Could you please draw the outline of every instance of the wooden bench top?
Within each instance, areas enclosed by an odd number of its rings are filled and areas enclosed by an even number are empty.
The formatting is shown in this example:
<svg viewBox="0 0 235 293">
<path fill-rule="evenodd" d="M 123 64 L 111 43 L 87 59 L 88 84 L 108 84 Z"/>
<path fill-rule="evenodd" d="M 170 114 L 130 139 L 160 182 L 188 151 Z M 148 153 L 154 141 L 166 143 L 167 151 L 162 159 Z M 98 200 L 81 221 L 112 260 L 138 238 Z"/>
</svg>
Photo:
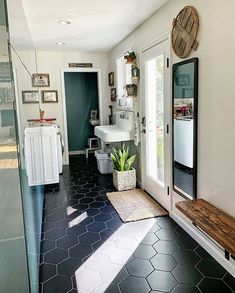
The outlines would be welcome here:
<svg viewBox="0 0 235 293">
<path fill-rule="evenodd" d="M 185 215 L 195 224 L 205 232 L 218 243 L 226 250 L 232 255 L 235 256 L 235 218 L 227 214 L 206 201 L 202 199 L 197 200 L 177 202 L 175 207 L 178 209 Z"/>
</svg>

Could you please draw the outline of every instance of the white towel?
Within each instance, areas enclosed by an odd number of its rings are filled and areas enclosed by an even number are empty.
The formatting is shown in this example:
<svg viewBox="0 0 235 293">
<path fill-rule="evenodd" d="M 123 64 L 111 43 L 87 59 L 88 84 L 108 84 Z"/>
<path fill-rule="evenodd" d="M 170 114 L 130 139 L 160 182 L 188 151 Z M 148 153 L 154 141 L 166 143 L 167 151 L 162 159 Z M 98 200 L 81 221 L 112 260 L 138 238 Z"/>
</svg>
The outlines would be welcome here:
<svg viewBox="0 0 235 293">
<path fill-rule="evenodd" d="M 135 116 L 134 131 L 134 142 L 135 146 L 139 146 L 138 145 L 140 141 L 140 132 L 139 117 L 139 113 L 136 113 Z"/>
</svg>

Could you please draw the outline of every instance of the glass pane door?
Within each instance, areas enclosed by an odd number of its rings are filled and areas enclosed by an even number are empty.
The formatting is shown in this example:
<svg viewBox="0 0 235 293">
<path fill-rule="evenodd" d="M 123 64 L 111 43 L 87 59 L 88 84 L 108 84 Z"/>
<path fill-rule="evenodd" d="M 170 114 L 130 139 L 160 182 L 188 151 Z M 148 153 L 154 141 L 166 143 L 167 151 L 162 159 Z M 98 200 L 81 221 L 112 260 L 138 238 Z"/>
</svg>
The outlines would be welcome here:
<svg viewBox="0 0 235 293">
<path fill-rule="evenodd" d="M 149 132 L 147 137 L 148 141 L 147 143 L 148 147 L 149 160 L 148 169 L 148 175 L 153 179 L 164 185 L 164 55 L 162 54 L 150 60 L 146 63 L 147 77 L 147 85 L 148 115 L 148 120 Z"/>
<path fill-rule="evenodd" d="M 170 72 L 166 62 L 169 51 L 169 41 L 168 39 L 142 53 L 142 62 L 141 66 L 143 71 L 144 105 L 143 103 L 145 122 L 145 132 L 143 132 L 143 149 L 142 153 L 143 159 L 142 163 L 143 173 L 143 185 L 145 190 L 150 194 L 163 206 L 168 210 L 170 205 L 169 197 L 167 194 L 167 186 L 169 185 L 170 155 L 170 145 L 169 136 L 166 131 L 166 126 L 170 120 Z"/>
</svg>

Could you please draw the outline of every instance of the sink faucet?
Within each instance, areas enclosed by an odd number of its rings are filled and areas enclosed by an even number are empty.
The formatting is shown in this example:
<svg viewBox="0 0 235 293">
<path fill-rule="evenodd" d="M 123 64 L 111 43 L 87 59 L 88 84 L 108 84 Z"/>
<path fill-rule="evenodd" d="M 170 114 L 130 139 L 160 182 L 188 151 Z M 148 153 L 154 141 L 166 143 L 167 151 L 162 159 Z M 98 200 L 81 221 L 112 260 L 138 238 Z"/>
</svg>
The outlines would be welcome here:
<svg viewBox="0 0 235 293">
<path fill-rule="evenodd" d="M 124 112 L 120 114 L 120 118 L 124 119 L 129 120 L 129 114 L 128 116 L 127 112 Z"/>
</svg>

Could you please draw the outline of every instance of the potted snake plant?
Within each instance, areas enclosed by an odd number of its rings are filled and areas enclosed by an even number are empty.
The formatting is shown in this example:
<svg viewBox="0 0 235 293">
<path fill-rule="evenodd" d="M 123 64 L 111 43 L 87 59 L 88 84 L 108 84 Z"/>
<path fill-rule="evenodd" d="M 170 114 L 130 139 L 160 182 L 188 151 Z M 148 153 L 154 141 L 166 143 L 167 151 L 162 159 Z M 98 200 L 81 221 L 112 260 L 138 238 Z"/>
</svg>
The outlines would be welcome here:
<svg viewBox="0 0 235 293">
<path fill-rule="evenodd" d="M 132 167 L 137 155 L 130 155 L 129 151 L 129 147 L 125 147 L 123 144 L 122 148 L 113 148 L 113 150 L 111 154 L 111 158 L 113 163 L 114 168 L 113 171 L 113 183 L 117 190 L 120 191 L 134 189 L 136 186 L 136 172 L 134 168 Z"/>
</svg>

